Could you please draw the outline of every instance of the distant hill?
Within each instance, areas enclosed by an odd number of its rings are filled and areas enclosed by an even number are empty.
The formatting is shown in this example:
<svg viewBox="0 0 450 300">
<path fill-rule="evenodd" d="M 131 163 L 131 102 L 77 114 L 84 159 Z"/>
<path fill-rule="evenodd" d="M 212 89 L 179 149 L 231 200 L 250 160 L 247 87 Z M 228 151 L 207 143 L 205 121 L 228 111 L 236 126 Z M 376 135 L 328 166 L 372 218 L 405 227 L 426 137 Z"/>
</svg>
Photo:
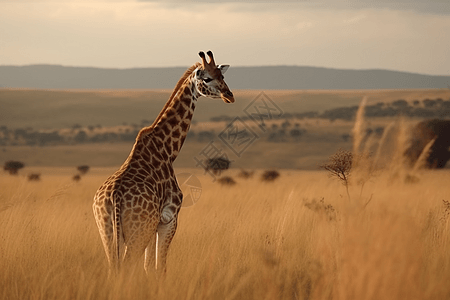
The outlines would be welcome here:
<svg viewBox="0 0 450 300">
<path fill-rule="evenodd" d="M 113 126 L 124 124 L 145 124 L 150 125 L 160 112 L 173 90 L 130 89 L 120 90 L 105 90 L 11 89 L 0 89 L 0 128 L 5 125 L 9 128 L 28 128 L 41 129 L 70 128 L 77 124 L 85 127 L 90 125 Z M 226 104 L 221 100 L 213 100 L 201 97 L 195 111 L 193 122 L 204 122 L 226 116 L 227 117 L 245 116 L 245 111 L 262 93 L 274 102 L 285 114 L 320 113 L 340 107 L 352 107 L 360 104 L 363 97 L 367 97 L 367 105 L 374 105 L 380 102 L 392 102 L 402 99 L 411 103 L 428 99 L 450 100 L 450 89 L 396 89 L 384 90 L 378 89 L 366 90 L 248 90 L 233 89 L 236 101 L 232 104 Z"/>
<path fill-rule="evenodd" d="M 232 89 L 256 89 L 260 90 L 275 89 L 423 89 L 448 88 L 450 84 L 450 76 L 435 76 L 385 70 L 350 70 L 295 66 L 236 67 L 232 66 L 226 75 L 227 82 Z M 15 88 L 60 89 L 172 89 L 187 67 L 155 68 L 113 69 L 84 67 L 69 67 L 54 65 L 32 65 L 28 66 L 0 66 L 0 87 Z"/>
</svg>

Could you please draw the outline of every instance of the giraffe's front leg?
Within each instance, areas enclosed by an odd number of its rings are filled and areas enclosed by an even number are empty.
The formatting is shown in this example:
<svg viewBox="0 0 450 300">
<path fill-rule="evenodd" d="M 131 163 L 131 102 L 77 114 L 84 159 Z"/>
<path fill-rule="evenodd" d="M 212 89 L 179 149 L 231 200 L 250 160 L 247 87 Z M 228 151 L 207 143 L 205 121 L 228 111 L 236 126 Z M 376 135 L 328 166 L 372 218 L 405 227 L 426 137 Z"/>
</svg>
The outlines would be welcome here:
<svg viewBox="0 0 450 300">
<path fill-rule="evenodd" d="M 156 234 L 157 236 L 156 231 L 155 233 L 151 239 L 146 249 L 145 250 L 145 255 L 144 268 L 147 274 L 148 274 L 156 269 Z"/>
<path fill-rule="evenodd" d="M 166 269 L 166 260 L 169 247 L 172 240 L 176 231 L 177 225 L 177 215 L 173 215 L 175 216 L 167 223 L 159 223 L 157 231 L 157 246 L 156 263 L 157 273 L 161 274 L 165 273 Z"/>
</svg>

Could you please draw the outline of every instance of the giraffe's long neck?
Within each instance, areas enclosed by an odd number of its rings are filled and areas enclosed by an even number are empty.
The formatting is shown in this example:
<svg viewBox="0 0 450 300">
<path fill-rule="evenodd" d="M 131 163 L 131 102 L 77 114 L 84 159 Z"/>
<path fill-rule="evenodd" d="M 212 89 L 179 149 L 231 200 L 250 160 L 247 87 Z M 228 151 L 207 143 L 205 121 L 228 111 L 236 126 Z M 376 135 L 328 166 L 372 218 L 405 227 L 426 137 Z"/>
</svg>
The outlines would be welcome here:
<svg viewBox="0 0 450 300">
<path fill-rule="evenodd" d="M 136 141 L 135 148 L 142 142 L 140 146 L 144 146 L 153 153 L 159 153 L 161 160 L 173 162 L 178 155 L 183 145 L 190 127 L 197 99 L 200 96 L 197 91 L 194 80 L 194 73 L 192 72 L 186 78 L 181 85 L 177 85 L 176 89 L 153 124 L 149 127 L 143 128 L 140 132 Z"/>
</svg>

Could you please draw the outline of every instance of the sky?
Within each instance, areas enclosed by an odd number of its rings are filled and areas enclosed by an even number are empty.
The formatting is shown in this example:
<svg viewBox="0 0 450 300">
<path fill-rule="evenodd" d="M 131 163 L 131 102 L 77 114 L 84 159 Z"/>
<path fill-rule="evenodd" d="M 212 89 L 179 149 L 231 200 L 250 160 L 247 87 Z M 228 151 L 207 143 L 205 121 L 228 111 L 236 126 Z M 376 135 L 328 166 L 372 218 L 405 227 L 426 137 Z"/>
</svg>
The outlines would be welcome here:
<svg viewBox="0 0 450 300">
<path fill-rule="evenodd" d="M 0 0 L 0 65 L 13 65 L 48 64 L 56 65 L 111 68 L 131 68 L 189 66 L 199 60 L 198 52 L 212 50 L 215 56 L 216 63 L 234 66 L 271 66 L 278 65 L 311 66 L 348 69 L 384 69 L 434 75 L 450 75 L 450 1 L 416 0 L 392 2 L 380 1 L 373 5 L 370 1 L 297 1 L 272 3 L 264 1 L 255 2 L 224 1 L 148 1 L 126 0 L 122 1 L 62 0 L 46 1 Z"/>
</svg>

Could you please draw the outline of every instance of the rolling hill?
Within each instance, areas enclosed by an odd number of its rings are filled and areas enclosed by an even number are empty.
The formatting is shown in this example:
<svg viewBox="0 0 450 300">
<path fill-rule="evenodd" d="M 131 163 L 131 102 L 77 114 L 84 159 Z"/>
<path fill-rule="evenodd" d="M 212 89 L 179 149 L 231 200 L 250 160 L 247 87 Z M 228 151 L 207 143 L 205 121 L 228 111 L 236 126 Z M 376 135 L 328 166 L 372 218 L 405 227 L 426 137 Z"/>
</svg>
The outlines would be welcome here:
<svg viewBox="0 0 450 300">
<path fill-rule="evenodd" d="M 369 89 L 423 89 L 448 88 L 450 84 L 450 76 L 436 76 L 385 70 L 350 70 L 300 66 L 272 66 L 250 67 L 232 67 L 227 72 L 227 83 L 234 89 Z M 71 67 L 55 65 L 31 65 L 27 66 L 0 66 L 0 87 L 13 88 L 60 89 L 172 89 L 187 67 L 154 68 L 111 69 L 87 67 Z"/>
</svg>

